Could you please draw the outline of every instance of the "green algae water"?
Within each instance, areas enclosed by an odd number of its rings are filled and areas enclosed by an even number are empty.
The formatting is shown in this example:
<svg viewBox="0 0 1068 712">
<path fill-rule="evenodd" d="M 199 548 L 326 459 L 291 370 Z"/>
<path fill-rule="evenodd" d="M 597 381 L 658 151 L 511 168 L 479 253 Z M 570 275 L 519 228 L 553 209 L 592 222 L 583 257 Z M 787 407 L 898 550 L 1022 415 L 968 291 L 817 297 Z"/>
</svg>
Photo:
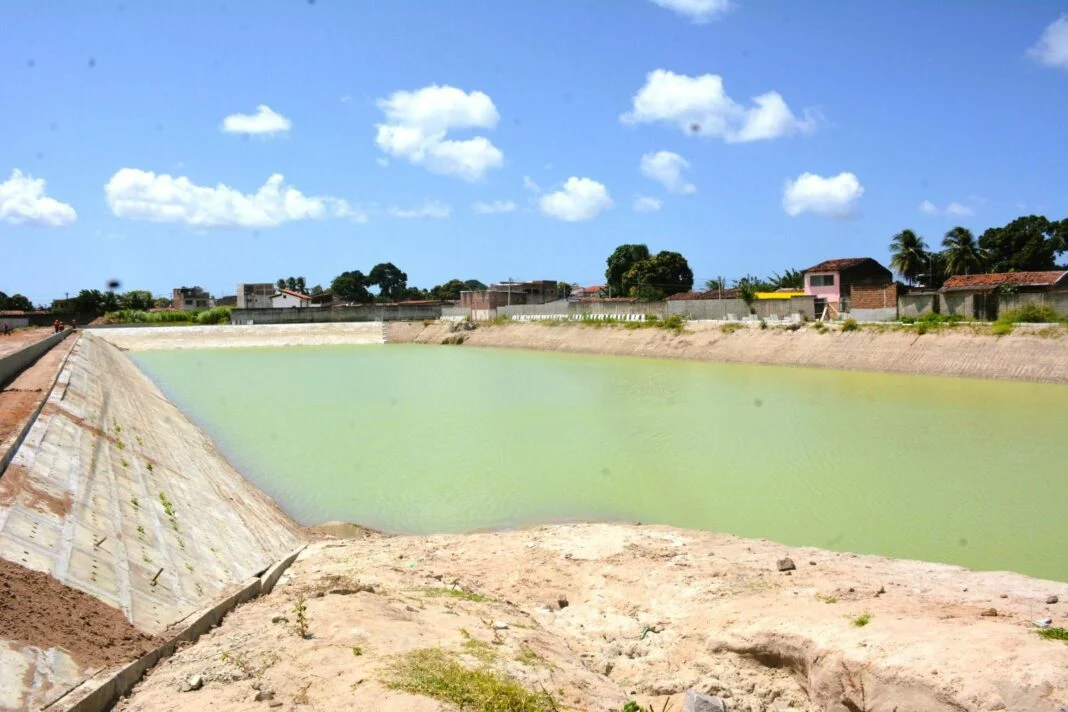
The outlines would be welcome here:
<svg viewBox="0 0 1068 712">
<path fill-rule="evenodd" d="M 130 355 L 213 438 L 234 464 L 304 525 L 339 519 L 394 533 L 454 532 L 581 520 L 625 520 L 727 532 L 793 544 L 959 564 L 980 569 L 1003 569 L 1068 581 L 1068 386 L 485 349 L 394 345 L 145 352 Z"/>
</svg>

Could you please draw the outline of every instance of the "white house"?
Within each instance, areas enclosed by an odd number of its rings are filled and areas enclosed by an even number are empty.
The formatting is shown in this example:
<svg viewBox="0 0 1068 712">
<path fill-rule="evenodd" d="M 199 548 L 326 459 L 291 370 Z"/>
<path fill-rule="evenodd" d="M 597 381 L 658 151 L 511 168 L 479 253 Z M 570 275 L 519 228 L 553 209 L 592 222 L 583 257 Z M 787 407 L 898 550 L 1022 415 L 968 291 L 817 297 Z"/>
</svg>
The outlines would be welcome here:
<svg viewBox="0 0 1068 712">
<path fill-rule="evenodd" d="M 286 289 L 280 289 L 270 297 L 271 305 L 272 308 L 285 308 L 296 307 L 301 308 L 311 306 L 311 296 Z"/>
</svg>

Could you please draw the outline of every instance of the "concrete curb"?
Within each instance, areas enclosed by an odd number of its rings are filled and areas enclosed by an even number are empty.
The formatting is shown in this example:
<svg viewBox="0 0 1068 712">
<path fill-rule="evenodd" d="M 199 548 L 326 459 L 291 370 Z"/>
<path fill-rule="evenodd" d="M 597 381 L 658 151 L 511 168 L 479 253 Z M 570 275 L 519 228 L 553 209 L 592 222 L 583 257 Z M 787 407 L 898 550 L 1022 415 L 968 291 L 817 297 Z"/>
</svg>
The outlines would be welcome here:
<svg viewBox="0 0 1068 712">
<path fill-rule="evenodd" d="M 8 449 L 0 455 L 0 477 L 1 477 L 25 439 L 40 413 L 44 405 L 49 399 L 70 357 L 73 346 L 57 370 L 54 378 L 47 392 L 24 423 L 21 430 Z M 9 375 L 11 380 L 42 357 L 48 351 L 73 332 L 65 330 L 28 347 L 4 358 L 3 362 L 10 358 L 19 356 L 29 349 L 34 349 L 47 342 L 48 346 L 36 356 L 23 363 L 17 371 Z M 8 373 L 6 362 L 0 368 L 0 373 Z M 0 383 L 7 383 L 5 379 L 0 376 Z"/>
<path fill-rule="evenodd" d="M 69 329 L 45 338 L 35 343 L 29 345 L 15 352 L 0 358 L 0 387 L 5 386 L 20 373 L 35 362 L 55 345 L 74 332 Z"/>
<path fill-rule="evenodd" d="M 283 573 L 293 562 L 306 546 L 302 545 L 281 560 L 259 574 L 252 577 L 240 585 L 239 589 L 220 602 L 193 614 L 175 625 L 183 629 L 157 648 L 139 659 L 120 668 L 101 671 L 42 707 L 53 712 L 100 712 L 111 708 L 123 695 L 127 694 L 151 667 L 173 654 L 178 644 L 182 642 L 193 642 L 217 624 L 230 612 L 239 605 L 271 591 Z"/>
</svg>

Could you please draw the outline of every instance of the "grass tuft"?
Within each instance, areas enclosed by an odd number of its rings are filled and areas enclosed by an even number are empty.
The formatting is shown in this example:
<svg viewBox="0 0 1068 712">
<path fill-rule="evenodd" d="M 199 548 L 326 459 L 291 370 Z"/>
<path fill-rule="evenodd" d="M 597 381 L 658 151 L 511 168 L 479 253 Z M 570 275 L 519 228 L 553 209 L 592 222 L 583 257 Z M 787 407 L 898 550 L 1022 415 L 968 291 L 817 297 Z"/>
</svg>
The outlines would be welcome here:
<svg viewBox="0 0 1068 712">
<path fill-rule="evenodd" d="M 412 651 L 396 658 L 387 670 L 389 677 L 385 682 L 390 688 L 424 696 L 456 706 L 466 712 L 551 712 L 556 706 L 548 694 L 531 692 L 509 677 L 486 668 L 468 669 L 455 660 L 449 653 L 439 648 L 427 648 Z"/>
<path fill-rule="evenodd" d="M 427 588 L 418 589 L 425 595 L 429 597 L 450 597 L 473 602 L 484 603 L 491 603 L 496 601 L 493 598 L 474 592 L 465 591 L 460 589 L 427 587 Z"/>
<path fill-rule="evenodd" d="M 1068 629 L 1057 627 L 1044 628 L 1037 631 L 1041 637 L 1047 640 L 1058 640 L 1068 642 Z"/>
<path fill-rule="evenodd" d="M 863 627 L 869 624 L 871 620 L 871 613 L 865 612 L 850 621 L 854 627 Z"/>
</svg>

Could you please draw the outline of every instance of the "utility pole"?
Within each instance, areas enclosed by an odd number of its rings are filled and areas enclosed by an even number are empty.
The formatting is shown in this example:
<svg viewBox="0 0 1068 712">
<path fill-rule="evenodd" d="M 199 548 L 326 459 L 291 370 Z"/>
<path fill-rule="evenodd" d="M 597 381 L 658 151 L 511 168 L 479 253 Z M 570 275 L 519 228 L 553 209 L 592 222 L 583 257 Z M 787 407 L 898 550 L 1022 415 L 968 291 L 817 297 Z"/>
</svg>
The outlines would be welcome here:
<svg viewBox="0 0 1068 712">
<path fill-rule="evenodd" d="M 508 279 L 508 306 L 511 306 L 512 282 L 513 283 L 512 279 L 510 276 Z"/>
</svg>

